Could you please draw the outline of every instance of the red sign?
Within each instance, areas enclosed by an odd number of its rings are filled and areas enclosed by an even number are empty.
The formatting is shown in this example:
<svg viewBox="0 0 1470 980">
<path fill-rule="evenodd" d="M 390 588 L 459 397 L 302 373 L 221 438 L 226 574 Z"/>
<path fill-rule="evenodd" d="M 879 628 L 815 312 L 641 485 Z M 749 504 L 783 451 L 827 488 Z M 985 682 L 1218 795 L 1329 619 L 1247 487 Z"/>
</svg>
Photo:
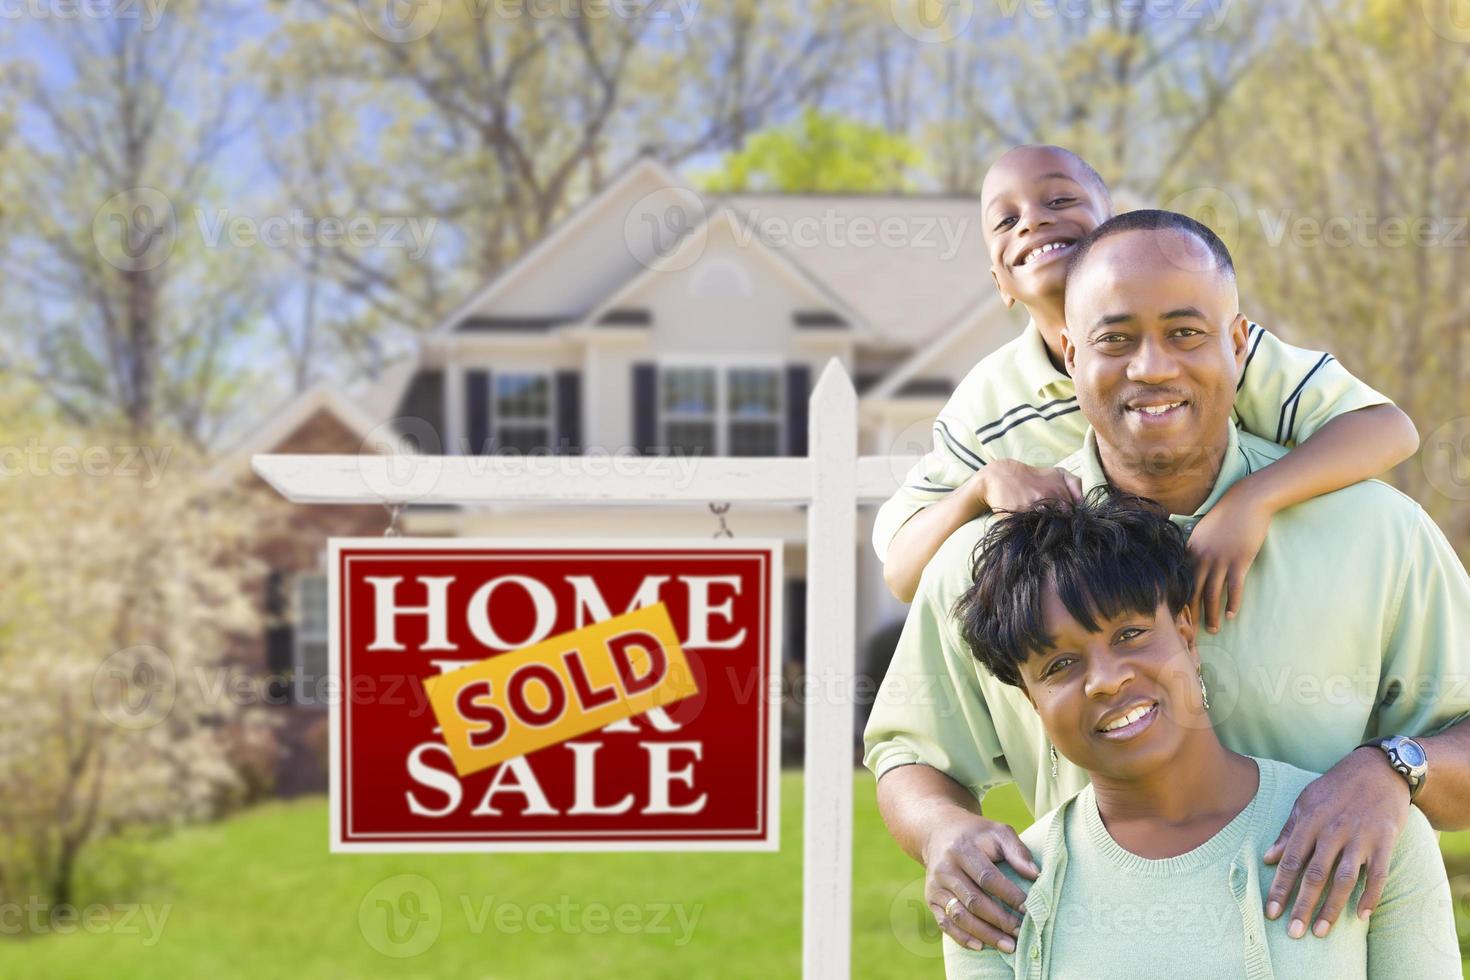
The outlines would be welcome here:
<svg viewBox="0 0 1470 980">
<path fill-rule="evenodd" d="M 633 547 L 610 541 L 543 544 L 497 540 L 381 538 L 330 541 L 330 627 L 332 671 L 338 682 L 331 704 L 331 846 L 333 851 L 630 850 L 776 850 L 779 845 L 779 667 L 781 544 L 773 541 L 662 542 Z M 424 686 L 431 678 L 442 703 L 459 703 L 468 729 L 451 734 L 458 752 L 467 744 L 541 746 L 489 766 L 457 768 Z M 672 624 L 665 657 L 652 641 L 611 659 L 591 645 L 600 633 L 623 635 L 623 623 Z M 612 695 L 632 699 L 655 663 L 670 695 L 628 703 L 631 717 L 600 701 Z M 606 716 L 589 724 L 571 717 L 595 698 Z M 585 670 L 617 669 L 622 683 L 601 683 Z M 475 685 L 437 678 L 459 671 Z M 497 669 L 501 656 L 514 670 Z"/>
</svg>

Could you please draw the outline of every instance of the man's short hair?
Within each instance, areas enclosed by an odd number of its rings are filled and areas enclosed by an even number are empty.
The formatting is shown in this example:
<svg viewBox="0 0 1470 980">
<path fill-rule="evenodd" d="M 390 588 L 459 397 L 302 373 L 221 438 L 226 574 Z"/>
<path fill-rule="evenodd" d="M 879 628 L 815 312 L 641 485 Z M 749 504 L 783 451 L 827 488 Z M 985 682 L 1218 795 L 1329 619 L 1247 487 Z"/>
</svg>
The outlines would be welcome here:
<svg viewBox="0 0 1470 980">
<path fill-rule="evenodd" d="M 1031 655 L 1050 648 L 1055 639 L 1046 632 L 1043 611 L 1047 590 L 1053 588 L 1072 617 L 1089 632 L 1101 629 L 1099 623 L 1127 612 L 1152 613 L 1164 602 L 1175 616 L 1193 597 L 1194 568 L 1182 533 L 1155 502 L 1106 487 L 1097 487 L 1081 503 L 1045 501 L 1028 510 L 1002 514 L 992 524 L 973 552 L 973 583 L 953 609 L 963 638 L 980 664 L 1001 682 L 1022 687 L 1020 667 Z"/>
<path fill-rule="evenodd" d="M 1083 267 L 1090 252 L 1098 242 L 1108 237 L 1128 231 L 1154 231 L 1173 230 L 1189 234 L 1201 242 L 1214 260 L 1215 267 L 1231 277 L 1235 275 L 1233 261 L 1227 246 L 1208 226 L 1186 215 L 1170 211 L 1154 209 L 1141 209 L 1115 215 L 1099 225 L 1080 239 L 1072 249 L 1066 272 L 1066 284 L 1068 288 Z"/>
</svg>

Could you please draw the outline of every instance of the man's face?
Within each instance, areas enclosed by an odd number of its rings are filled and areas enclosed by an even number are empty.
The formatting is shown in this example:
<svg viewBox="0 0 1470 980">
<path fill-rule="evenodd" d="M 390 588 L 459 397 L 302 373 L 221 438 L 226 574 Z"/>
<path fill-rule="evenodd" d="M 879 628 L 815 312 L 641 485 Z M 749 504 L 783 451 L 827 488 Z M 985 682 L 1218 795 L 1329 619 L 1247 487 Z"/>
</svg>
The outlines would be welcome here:
<svg viewBox="0 0 1470 980">
<path fill-rule="evenodd" d="M 1051 587 L 1043 602 L 1043 622 L 1054 643 L 1045 651 L 1033 654 L 1020 666 L 1024 690 L 1059 752 L 1081 768 L 1121 779 L 1137 778 L 1174 759 L 1190 730 L 1208 726 L 1197 675 L 1193 620 L 1187 606 L 1176 617 L 1165 603 L 1148 613 L 1126 612 L 1098 623 L 1098 631 L 1087 631 L 1069 612 Z"/>
<path fill-rule="evenodd" d="M 1073 244 L 1110 216 L 1110 205 L 1101 189 L 1071 155 L 1049 147 L 1020 147 L 1005 154 L 987 173 L 982 189 L 981 207 L 993 278 L 1008 306 L 1016 300 L 1027 306 L 1044 297 L 1060 297 L 1064 288 L 1066 262 Z"/>
<path fill-rule="evenodd" d="M 1246 352 L 1246 321 L 1239 313 L 1234 278 L 1214 265 L 1204 244 L 1183 230 L 1163 229 L 1120 232 L 1096 243 L 1067 289 L 1063 346 L 1067 369 L 1075 382 L 1080 407 L 1102 442 L 1122 458 L 1165 468 L 1218 445 L 1225 434 Z"/>
</svg>

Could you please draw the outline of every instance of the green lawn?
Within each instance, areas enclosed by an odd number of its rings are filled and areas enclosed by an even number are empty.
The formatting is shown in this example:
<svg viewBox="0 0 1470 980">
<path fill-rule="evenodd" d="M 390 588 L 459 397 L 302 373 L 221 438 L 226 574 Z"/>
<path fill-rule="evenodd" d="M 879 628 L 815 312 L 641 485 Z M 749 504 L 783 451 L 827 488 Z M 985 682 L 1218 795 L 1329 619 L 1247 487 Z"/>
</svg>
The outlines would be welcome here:
<svg viewBox="0 0 1470 980">
<path fill-rule="evenodd" d="M 322 798 L 263 806 L 220 825 L 184 831 L 148 849 L 151 881 L 138 898 L 152 904 L 155 928 L 139 913 L 126 928 L 0 941 L 0 975 L 9 978 L 206 978 L 289 976 L 308 978 L 429 977 L 480 978 L 685 977 L 777 980 L 800 975 L 801 781 L 797 773 L 783 775 L 783 849 L 775 854 L 327 855 L 326 814 Z M 922 908 L 920 870 L 896 849 L 876 814 L 871 777 L 857 775 L 856 790 L 853 975 L 866 978 L 942 977 L 933 925 Z M 1461 874 L 1470 873 L 1470 835 L 1445 835 L 1446 849 Z M 993 816 L 1026 822 L 1017 797 L 994 800 Z M 396 932 L 387 932 L 389 907 L 395 909 Z"/>
</svg>

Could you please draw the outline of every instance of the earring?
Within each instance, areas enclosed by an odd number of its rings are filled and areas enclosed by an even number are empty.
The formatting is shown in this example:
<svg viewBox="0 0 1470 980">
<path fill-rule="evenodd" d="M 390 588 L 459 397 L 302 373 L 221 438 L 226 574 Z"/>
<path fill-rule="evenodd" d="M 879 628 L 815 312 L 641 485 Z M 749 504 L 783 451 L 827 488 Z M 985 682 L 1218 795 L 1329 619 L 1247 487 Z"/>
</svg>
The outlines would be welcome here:
<svg viewBox="0 0 1470 980">
<path fill-rule="evenodd" d="M 1208 710 L 1210 706 L 1205 680 L 1202 673 L 1202 668 L 1197 667 L 1197 672 L 1201 689 L 1203 708 Z"/>
<path fill-rule="evenodd" d="M 1058 777 L 1058 757 L 1054 744 L 1049 749 L 1051 768 L 1051 774 L 1053 778 Z"/>
</svg>

